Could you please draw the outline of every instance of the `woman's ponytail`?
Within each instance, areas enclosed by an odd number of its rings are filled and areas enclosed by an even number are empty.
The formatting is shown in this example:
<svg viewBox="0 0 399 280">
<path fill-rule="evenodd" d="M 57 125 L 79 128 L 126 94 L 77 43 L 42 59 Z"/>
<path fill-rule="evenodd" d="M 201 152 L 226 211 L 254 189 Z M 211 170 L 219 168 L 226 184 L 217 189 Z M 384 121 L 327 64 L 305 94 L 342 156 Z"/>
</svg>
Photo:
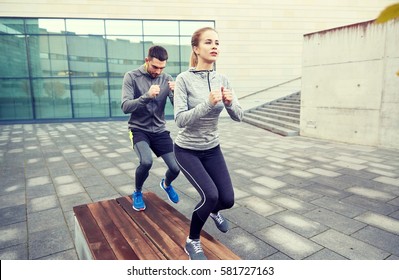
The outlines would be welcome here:
<svg viewBox="0 0 399 280">
<path fill-rule="evenodd" d="M 198 58 L 196 53 L 192 50 L 190 60 L 190 67 L 196 67 L 198 63 Z"/>
</svg>

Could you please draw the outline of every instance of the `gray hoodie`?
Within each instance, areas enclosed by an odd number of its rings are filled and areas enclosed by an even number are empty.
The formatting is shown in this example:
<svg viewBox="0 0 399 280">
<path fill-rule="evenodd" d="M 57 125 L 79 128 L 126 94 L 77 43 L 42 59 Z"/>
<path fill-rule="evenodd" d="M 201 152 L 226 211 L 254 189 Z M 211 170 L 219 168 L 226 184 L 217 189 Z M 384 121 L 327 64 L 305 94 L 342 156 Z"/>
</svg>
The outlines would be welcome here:
<svg viewBox="0 0 399 280">
<path fill-rule="evenodd" d="M 173 92 L 169 89 L 168 81 L 172 81 L 173 79 L 169 74 L 163 73 L 156 78 L 155 79 L 150 76 L 143 65 L 137 69 L 126 73 L 123 79 L 121 109 L 125 114 L 129 113 L 131 114 L 128 122 L 128 129 L 137 128 L 149 132 L 161 132 L 166 130 L 164 112 L 167 98 L 169 98 L 173 105 Z M 161 90 L 159 94 L 156 98 L 151 98 L 148 93 L 148 91 L 151 85 L 160 85 Z"/>
<path fill-rule="evenodd" d="M 224 88 L 231 89 L 230 83 L 226 77 L 214 71 L 196 71 L 194 67 L 178 75 L 176 81 L 174 95 L 174 115 L 176 124 L 180 129 L 174 142 L 180 147 L 193 150 L 204 150 L 213 148 L 219 145 L 219 136 L 217 127 L 220 113 L 225 108 L 232 119 L 236 121 L 241 121 L 243 117 L 243 111 L 238 102 L 235 96 L 230 106 L 225 106 L 223 102 L 219 102 L 213 106 L 209 101 L 209 95 L 211 90 L 219 89 L 223 86 Z"/>
</svg>

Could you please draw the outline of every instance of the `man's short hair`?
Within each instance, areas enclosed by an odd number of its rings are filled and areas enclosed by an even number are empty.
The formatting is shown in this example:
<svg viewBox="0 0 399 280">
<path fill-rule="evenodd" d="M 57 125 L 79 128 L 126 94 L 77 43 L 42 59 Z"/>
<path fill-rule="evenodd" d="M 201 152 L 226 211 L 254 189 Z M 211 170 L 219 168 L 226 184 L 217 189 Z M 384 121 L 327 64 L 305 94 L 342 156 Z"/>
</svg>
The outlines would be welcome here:
<svg viewBox="0 0 399 280">
<path fill-rule="evenodd" d="M 148 51 L 148 58 L 156 58 L 161 61 L 165 61 L 168 60 L 168 54 L 165 48 L 164 48 L 160 46 L 155 46 L 157 45 L 150 47 Z"/>
</svg>

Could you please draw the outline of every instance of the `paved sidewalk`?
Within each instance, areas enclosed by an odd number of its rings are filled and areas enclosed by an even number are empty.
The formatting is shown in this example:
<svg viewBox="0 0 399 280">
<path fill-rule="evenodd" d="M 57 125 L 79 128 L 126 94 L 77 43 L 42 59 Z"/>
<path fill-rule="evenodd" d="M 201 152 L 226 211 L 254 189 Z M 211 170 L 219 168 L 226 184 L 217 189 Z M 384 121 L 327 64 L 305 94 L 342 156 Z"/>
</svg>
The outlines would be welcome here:
<svg viewBox="0 0 399 280">
<path fill-rule="evenodd" d="M 210 219 L 204 229 L 216 237 L 244 259 L 269 260 L 292 259 L 372 259 L 399 259 L 399 151 L 365 146 L 352 145 L 299 137 L 285 138 L 244 123 L 238 123 L 222 118 L 220 125 L 220 139 L 236 191 L 236 205 L 223 213 L 230 220 L 232 228 L 227 234 L 219 233 Z M 77 259 L 74 243 L 74 221 L 72 206 L 128 195 L 133 191 L 134 170 L 138 160 L 130 147 L 125 121 L 102 122 L 0 125 L 0 259 Z M 196 192 L 181 173 L 174 185 L 181 198 L 181 202 L 174 206 L 189 218 L 198 198 Z M 166 168 L 162 161 L 156 158 L 144 190 L 153 191 L 168 202 L 158 183 Z M 167 122 L 173 138 L 178 131 L 172 120 Z"/>
</svg>

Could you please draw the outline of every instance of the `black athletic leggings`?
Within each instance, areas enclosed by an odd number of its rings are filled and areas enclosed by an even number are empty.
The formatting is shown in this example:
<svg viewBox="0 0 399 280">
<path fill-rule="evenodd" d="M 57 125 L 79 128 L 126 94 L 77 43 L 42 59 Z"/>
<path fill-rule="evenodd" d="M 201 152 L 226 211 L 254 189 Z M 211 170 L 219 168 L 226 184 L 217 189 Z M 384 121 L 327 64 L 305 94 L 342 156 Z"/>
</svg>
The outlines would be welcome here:
<svg viewBox="0 0 399 280">
<path fill-rule="evenodd" d="M 180 147 L 175 144 L 174 149 L 177 162 L 181 170 L 185 176 L 196 189 L 201 197 L 201 201 L 196 206 L 193 212 L 190 228 L 190 239 L 199 239 L 201 230 L 210 214 L 211 213 L 216 213 L 221 210 L 231 208 L 234 204 L 234 192 L 230 176 L 226 165 L 225 160 L 219 145 L 212 149 L 199 151 L 186 149 Z"/>
</svg>

